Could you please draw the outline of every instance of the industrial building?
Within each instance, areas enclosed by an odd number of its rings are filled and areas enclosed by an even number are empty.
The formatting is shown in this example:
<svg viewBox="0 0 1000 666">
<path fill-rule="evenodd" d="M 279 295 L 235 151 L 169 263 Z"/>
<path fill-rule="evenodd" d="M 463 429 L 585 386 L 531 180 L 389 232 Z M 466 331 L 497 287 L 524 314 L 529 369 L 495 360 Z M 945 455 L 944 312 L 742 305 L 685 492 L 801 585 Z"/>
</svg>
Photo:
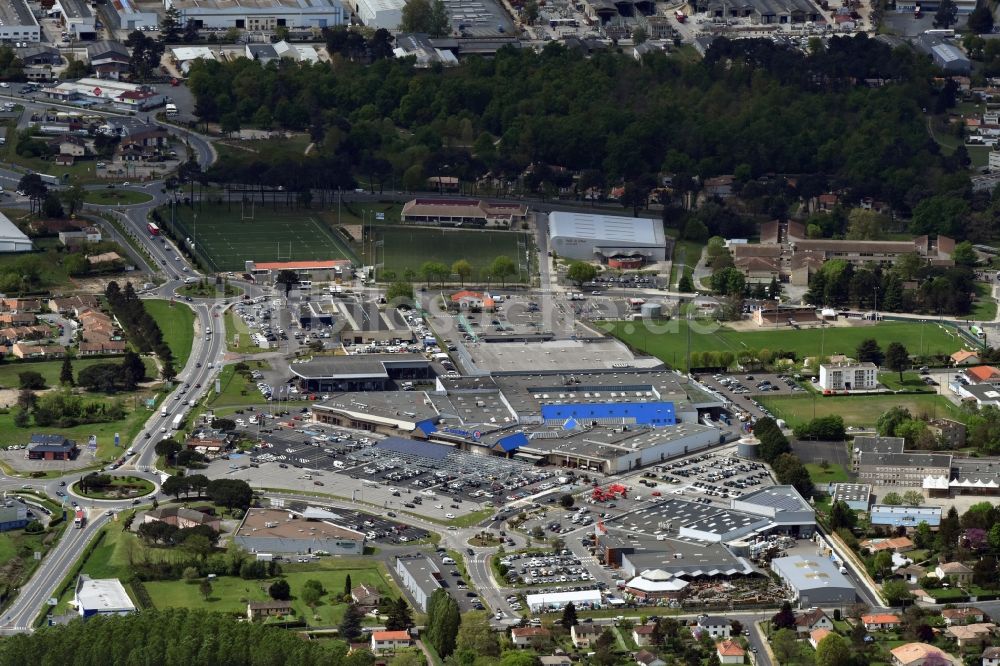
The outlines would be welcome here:
<svg viewBox="0 0 1000 666">
<path fill-rule="evenodd" d="M 19 252 L 27 252 L 33 249 L 32 241 L 5 215 L 0 212 L 0 253 Z M 2 26 L 0 26 L 0 32 L 2 32 Z"/>
<path fill-rule="evenodd" d="M 159 26 L 159 19 L 155 11 L 141 10 L 133 0 L 112 0 L 104 5 L 109 10 L 104 13 L 112 28 L 125 31 L 132 31 L 147 26 Z"/>
<path fill-rule="evenodd" d="M 136 612 L 136 608 L 126 591 L 124 587 L 118 579 L 93 579 L 84 574 L 79 574 L 74 591 L 73 603 L 79 615 L 86 618 L 98 615 L 126 615 Z"/>
<path fill-rule="evenodd" d="M 266 276 L 275 278 L 283 270 L 290 270 L 295 272 L 300 280 L 321 281 L 345 281 L 353 278 L 352 264 L 350 260 L 342 259 L 335 259 L 331 260 L 313 260 L 270 262 L 245 261 L 245 272 L 253 276 L 255 280 L 259 280 L 259 276 Z"/>
<path fill-rule="evenodd" d="M 959 76 L 968 76 L 971 70 L 971 62 L 963 50 L 954 44 L 931 35 L 923 35 L 916 40 L 917 48 L 930 56 L 936 66 L 942 69 L 946 75 Z"/>
<path fill-rule="evenodd" d="M 25 504 L 12 500 L 7 500 L 3 506 L 0 506 L 0 532 L 24 528 L 28 523 L 28 510 Z"/>
<path fill-rule="evenodd" d="M 95 17 L 88 0 L 55 0 L 52 10 L 53 13 L 58 13 L 60 23 L 64 29 L 72 35 L 74 39 L 83 40 L 90 40 L 96 37 Z"/>
<path fill-rule="evenodd" d="M 47 98 L 68 103 L 74 103 L 85 106 L 96 103 L 109 103 L 119 110 L 143 111 L 165 105 L 165 96 L 148 85 L 121 82 L 116 80 L 106 79 L 85 78 L 74 82 L 62 82 L 56 86 L 43 89 Z"/>
<path fill-rule="evenodd" d="M 184 25 L 188 20 L 193 20 L 198 28 L 236 28 L 251 31 L 272 31 L 280 27 L 294 28 L 327 28 L 345 24 L 347 19 L 342 5 L 334 0 L 244 0 L 236 4 L 225 0 L 165 0 L 166 9 L 176 8 L 181 14 L 180 24 Z"/>
<path fill-rule="evenodd" d="M 400 26 L 402 19 L 402 10 L 405 5 L 405 0 L 357 0 L 353 3 L 353 9 L 364 25 L 371 28 L 395 31 Z"/>
<path fill-rule="evenodd" d="M 572 602 L 577 609 L 594 608 L 600 607 L 602 600 L 601 590 L 593 589 L 584 590 L 561 592 L 543 592 L 535 594 L 527 594 L 525 598 L 530 612 L 543 612 L 560 610 Z"/>
<path fill-rule="evenodd" d="M 550 249 L 559 257 L 587 261 L 599 261 L 605 263 L 613 258 L 641 258 L 645 262 L 657 262 L 666 260 L 666 242 L 662 223 L 659 219 L 637 218 L 569 212 L 553 212 L 548 215 Z"/>
<path fill-rule="evenodd" d="M 796 537 L 810 537 L 815 530 L 815 511 L 808 501 L 791 485 L 780 485 L 753 491 L 731 501 L 733 510 L 764 517 L 770 520 L 769 532 L 779 532 Z"/>
<path fill-rule="evenodd" d="M 441 572 L 434 562 L 425 555 L 396 557 L 395 572 L 404 588 L 409 592 L 414 601 L 414 606 L 421 612 L 426 613 L 428 602 L 434 592 L 443 587 L 441 581 Z"/>
<path fill-rule="evenodd" d="M 365 535 L 358 531 L 329 522 L 327 512 L 308 509 L 302 513 L 282 510 L 250 508 L 234 535 L 234 541 L 250 553 L 260 553 L 290 555 L 315 554 L 348 555 L 363 555 Z"/>
<path fill-rule="evenodd" d="M 854 586 L 840 571 L 838 566 L 831 560 L 823 557 L 807 558 L 796 555 L 771 560 L 771 568 L 779 577 L 792 594 L 792 600 L 797 602 L 800 608 L 819 606 L 844 605 L 854 603 L 857 595 Z"/>
<path fill-rule="evenodd" d="M 842 483 L 831 484 L 830 493 L 832 503 L 843 502 L 851 509 L 855 511 L 862 511 L 867 512 L 870 505 L 872 488 L 870 484 Z"/>
<path fill-rule="evenodd" d="M 818 7 L 808 0 L 745 0 L 741 2 L 728 2 L 724 0 L 688 0 L 693 12 L 706 14 L 712 18 L 751 18 L 751 23 L 764 25 L 775 24 L 783 25 L 792 24 L 800 24 L 809 21 L 819 22 L 823 19 Z"/>
<path fill-rule="evenodd" d="M 316 357 L 304 363 L 294 363 L 290 365 L 291 372 L 300 379 L 299 384 L 301 390 L 313 392 L 361 392 L 382 391 L 399 388 L 398 381 L 431 381 L 436 377 L 430 360 L 421 354 L 359 354 L 357 355 Z"/>
<path fill-rule="evenodd" d="M 31 9 L 25 0 L 9 0 L 0 4 L 0 42 L 6 43 L 29 42 L 40 42 L 40 26 Z"/>
<path fill-rule="evenodd" d="M 337 336 L 346 345 L 364 345 L 389 342 L 396 343 L 414 341 L 414 334 L 398 310 L 394 308 L 381 309 L 377 303 L 352 300 L 334 300 L 329 314 Z"/>
<path fill-rule="evenodd" d="M 896 528 L 900 527 L 915 528 L 922 522 L 926 522 L 930 528 L 939 528 L 943 508 L 939 506 L 925 506 L 921 507 L 892 505 L 882 505 L 876 504 L 871 507 L 870 514 L 870 521 L 872 525 L 890 526 Z"/>
<path fill-rule="evenodd" d="M 620 568 L 630 580 L 649 570 L 659 570 L 665 572 L 667 580 L 679 578 L 687 580 L 706 578 L 743 576 L 755 574 L 756 570 L 747 560 L 734 554 L 722 544 L 670 538 L 659 539 L 650 537 L 626 539 L 620 535 L 599 535 L 598 542 L 600 548 L 612 547 L 619 551 Z M 602 547 L 602 538 L 605 543 Z"/>
</svg>

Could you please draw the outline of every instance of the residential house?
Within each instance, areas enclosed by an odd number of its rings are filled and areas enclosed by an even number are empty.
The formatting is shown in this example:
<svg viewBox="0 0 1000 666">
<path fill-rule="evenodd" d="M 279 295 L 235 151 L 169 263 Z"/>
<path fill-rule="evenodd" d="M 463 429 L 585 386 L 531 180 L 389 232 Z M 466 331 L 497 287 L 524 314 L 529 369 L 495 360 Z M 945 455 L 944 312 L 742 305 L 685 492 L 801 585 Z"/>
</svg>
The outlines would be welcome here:
<svg viewBox="0 0 1000 666">
<path fill-rule="evenodd" d="M 293 610 L 291 602 L 287 601 L 271 600 L 272 601 L 252 602 L 247 603 L 247 618 L 251 621 L 268 617 L 277 616 L 282 616 L 292 614 Z"/>
<path fill-rule="evenodd" d="M 632 54 L 635 60 L 640 61 L 642 60 L 643 56 L 653 53 L 662 52 L 662 49 L 653 43 L 652 42 L 646 41 L 633 47 Z"/>
<path fill-rule="evenodd" d="M 634 654 L 634 659 L 637 666 L 666 666 L 666 662 L 653 653 L 647 650 L 640 650 Z"/>
<path fill-rule="evenodd" d="M 83 295 L 81 296 L 59 297 L 50 298 L 47 303 L 48 309 L 52 312 L 60 314 L 71 314 L 75 316 L 80 309 L 85 308 L 96 308 L 100 305 L 97 297 L 89 295 Z"/>
<path fill-rule="evenodd" d="M 721 664 L 744 664 L 745 651 L 738 643 L 732 640 L 725 640 L 716 644 L 716 649 L 719 660 Z"/>
<path fill-rule="evenodd" d="M 867 540 L 861 543 L 862 548 L 866 548 L 871 552 L 876 553 L 881 551 L 885 551 L 903 553 L 913 550 L 915 546 L 912 540 L 907 537 L 890 538 Z"/>
<path fill-rule="evenodd" d="M 572 643 L 577 648 L 588 648 L 600 635 L 602 631 L 602 627 L 589 622 L 585 622 L 573 626 L 570 631 Z"/>
<path fill-rule="evenodd" d="M 45 309 L 43 303 L 42 299 L 32 298 L 5 298 L 2 305 L 5 312 L 18 313 L 34 313 L 41 312 Z"/>
<path fill-rule="evenodd" d="M 971 568 L 959 562 L 948 562 L 950 563 L 939 564 L 935 569 L 935 575 L 941 580 L 952 579 L 959 584 L 963 585 L 971 582 L 973 572 Z"/>
<path fill-rule="evenodd" d="M 11 348 L 11 352 L 15 357 L 23 359 L 30 358 L 63 358 L 66 354 L 66 348 L 61 345 L 29 345 L 21 343 L 14 343 Z"/>
<path fill-rule="evenodd" d="M 728 199 L 732 194 L 734 179 L 734 175 L 724 175 L 705 179 L 703 186 L 703 191 L 707 197 L 717 197 L 721 199 Z"/>
<path fill-rule="evenodd" d="M 966 350 L 961 350 L 952 354 L 950 358 L 955 366 L 970 366 L 980 364 L 980 357 L 977 352 Z"/>
<path fill-rule="evenodd" d="M 818 629 L 826 629 L 830 630 L 834 629 L 833 623 L 829 616 L 821 608 L 817 608 L 801 613 L 795 616 L 795 621 L 796 633 L 801 636 L 808 635 Z"/>
<path fill-rule="evenodd" d="M 861 616 L 861 621 L 864 625 L 866 630 L 870 632 L 894 630 L 900 626 L 901 622 L 900 618 L 894 614 L 870 614 Z"/>
<path fill-rule="evenodd" d="M 511 640 L 515 647 L 522 648 L 528 648 L 532 647 L 534 642 L 541 640 L 548 639 L 550 635 L 550 631 L 543 627 L 516 627 L 511 629 Z"/>
<path fill-rule="evenodd" d="M 962 662 L 950 654 L 931 645 L 914 642 L 899 646 L 891 650 L 893 666 L 922 666 L 926 663 L 931 663 L 937 666 L 943 662 L 959 666 Z"/>
<path fill-rule="evenodd" d="M 953 625 L 946 628 L 944 634 L 948 637 L 954 639 L 959 647 L 964 650 L 967 648 L 979 647 L 983 647 L 996 633 L 997 626 L 992 623 L 974 623 L 962 625 Z"/>
<path fill-rule="evenodd" d="M 819 643 L 827 636 L 833 633 L 832 630 L 824 628 L 820 628 L 810 632 L 808 641 L 815 651 L 818 647 Z"/>
<path fill-rule="evenodd" d="M 895 575 L 902 577 L 904 581 L 910 584 L 915 584 L 926 575 L 926 569 L 919 565 L 911 564 L 895 570 Z"/>
<path fill-rule="evenodd" d="M 381 595 L 377 588 L 362 583 L 351 589 L 351 597 L 355 604 L 362 606 L 377 606 L 381 600 Z"/>
<path fill-rule="evenodd" d="M 407 648 L 413 646 L 413 641 L 412 637 L 408 631 L 372 631 L 370 648 L 372 653 L 376 655 L 387 652 L 394 652 L 397 650 Z"/>
<path fill-rule="evenodd" d="M 982 662 L 982 666 L 1000 666 L 1000 647 L 987 647 L 981 655 Z"/>
<path fill-rule="evenodd" d="M 983 622 L 987 616 L 982 610 L 974 607 L 962 607 L 942 610 L 941 614 L 947 626 Z"/>
<path fill-rule="evenodd" d="M 655 627 L 655 624 L 642 624 L 633 627 L 632 636 L 633 640 L 637 646 L 641 647 L 650 644 Z"/>
<path fill-rule="evenodd" d="M 58 154 L 54 156 L 53 160 L 56 166 L 68 167 L 73 165 L 75 162 L 75 157 L 71 155 L 65 154 Z"/>
<path fill-rule="evenodd" d="M 754 284 L 768 284 L 773 280 L 780 280 L 780 264 L 778 260 L 762 257 L 748 256 L 746 257 L 740 257 L 734 260 L 734 266 L 742 272 L 747 282 Z"/>
<path fill-rule="evenodd" d="M 31 313 L 4 312 L 0 314 L 0 324 L 16 326 L 21 325 L 33 325 L 36 321 L 36 316 Z"/>
<path fill-rule="evenodd" d="M 79 137 L 71 135 L 64 135 L 50 142 L 50 147 L 57 151 L 61 155 L 66 155 L 76 157 L 82 157 L 86 155 L 86 142 Z"/>
<path fill-rule="evenodd" d="M 127 349 L 127 345 L 125 341 L 119 340 L 110 340 L 98 342 L 80 342 L 78 346 L 78 354 L 81 356 L 94 356 L 114 354 L 123 354 Z"/>
<path fill-rule="evenodd" d="M 131 56 L 127 47 L 120 42 L 105 40 L 88 44 L 87 49 L 88 58 L 97 78 L 118 80 L 122 75 L 128 73 Z"/>
<path fill-rule="evenodd" d="M 59 232 L 58 236 L 60 243 L 66 246 L 72 246 L 81 245 L 85 243 L 94 243 L 101 242 L 103 238 L 102 234 L 99 228 L 95 226 L 89 226 L 84 228 Z M 96 307 L 96 303 L 91 307 Z"/>
<path fill-rule="evenodd" d="M 717 616 L 702 615 L 698 617 L 697 622 L 692 628 L 692 632 L 699 636 L 707 633 L 710 637 L 728 639 L 731 637 L 731 626 L 732 622 L 729 618 Z"/>
</svg>

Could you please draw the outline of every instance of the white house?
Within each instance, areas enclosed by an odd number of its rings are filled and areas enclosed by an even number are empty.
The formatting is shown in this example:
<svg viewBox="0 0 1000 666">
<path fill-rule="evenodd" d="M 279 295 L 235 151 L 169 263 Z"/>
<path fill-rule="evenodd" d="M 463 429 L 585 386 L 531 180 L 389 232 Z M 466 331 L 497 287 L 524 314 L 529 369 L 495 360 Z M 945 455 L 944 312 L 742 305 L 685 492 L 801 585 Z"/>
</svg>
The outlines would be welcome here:
<svg viewBox="0 0 1000 666">
<path fill-rule="evenodd" d="M 136 608 L 123 586 L 118 579 L 93 579 L 82 573 L 78 578 L 74 594 L 73 604 L 80 616 L 87 617 L 98 615 L 124 615 L 134 613 Z"/>
<path fill-rule="evenodd" d="M 716 644 L 717 654 L 721 664 L 744 664 L 745 651 L 739 644 L 731 640 L 725 640 Z"/>
<path fill-rule="evenodd" d="M 692 627 L 692 632 L 698 635 L 708 634 L 712 638 L 730 639 L 731 635 L 731 620 L 727 618 L 719 616 L 714 616 L 702 615 L 698 617 L 697 624 Z"/>
<path fill-rule="evenodd" d="M 410 647 L 414 644 L 412 638 L 408 631 L 374 631 L 371 636 L 371 650 L 373 654 L 379 654 L 385 652 L 393 652 L 399 649 Z"/>
</svg>

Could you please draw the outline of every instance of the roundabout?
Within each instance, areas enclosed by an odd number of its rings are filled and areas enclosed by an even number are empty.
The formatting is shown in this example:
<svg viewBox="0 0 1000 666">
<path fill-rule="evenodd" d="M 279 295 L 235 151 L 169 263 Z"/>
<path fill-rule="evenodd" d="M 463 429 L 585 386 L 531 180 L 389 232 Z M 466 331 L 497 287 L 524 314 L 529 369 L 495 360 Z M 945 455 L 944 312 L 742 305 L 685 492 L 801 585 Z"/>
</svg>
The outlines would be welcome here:
<svg viewBox="0 0 1000 666">
<path fill-rule="evenodd" d="M 157 492 L 157 486 L 150 480 L 136 476 L 126 475 L 118 476 L 104 473 L 92 472 L 72 484 L 69 488 L 70 494 L 78 498 L 84 499 L 106 501 L 118 501 L 139 499 L 153 495 Z"/>
</svg>

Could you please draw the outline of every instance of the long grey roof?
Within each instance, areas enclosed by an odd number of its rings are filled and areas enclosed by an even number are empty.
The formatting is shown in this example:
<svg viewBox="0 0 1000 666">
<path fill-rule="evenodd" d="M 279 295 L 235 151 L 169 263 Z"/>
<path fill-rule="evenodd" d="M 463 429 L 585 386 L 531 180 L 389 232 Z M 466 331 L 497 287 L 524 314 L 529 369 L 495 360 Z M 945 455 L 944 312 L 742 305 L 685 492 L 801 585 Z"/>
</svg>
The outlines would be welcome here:
<svg viewBox="0 0 1000 666">
<path fill-rule="evenodd" d="M 814 589 L 835 588 L 854 589 L 853 585 L 845 576 L 841 574 L 837 566 L 830 560 L 820 556 L 805 558 L 801 556 L 795 555 L 772 560 L 772 567 L 776 569 L 789 586 L 800 592 Z"/>
</svg>

